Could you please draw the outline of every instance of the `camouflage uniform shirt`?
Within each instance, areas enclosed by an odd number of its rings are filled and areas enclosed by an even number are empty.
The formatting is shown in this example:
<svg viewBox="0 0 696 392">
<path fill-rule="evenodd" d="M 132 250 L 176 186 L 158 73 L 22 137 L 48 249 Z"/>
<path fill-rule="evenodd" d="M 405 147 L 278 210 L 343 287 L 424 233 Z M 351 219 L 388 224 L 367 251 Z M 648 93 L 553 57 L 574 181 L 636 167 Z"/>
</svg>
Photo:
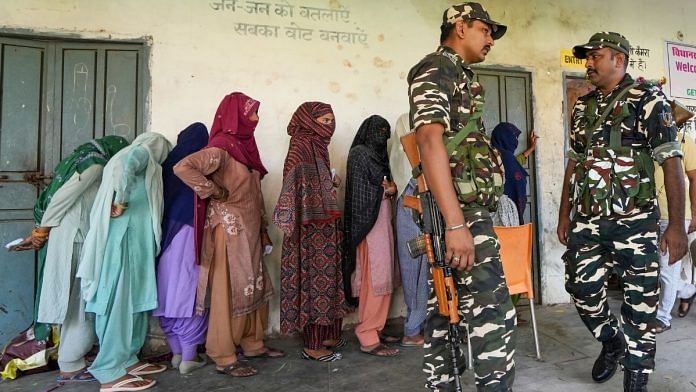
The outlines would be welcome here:
<svg viewBox="0 0 696 392">
<path fill-rule="evenodd" d="M 424 125 L 438 123 L 444 127 L 443 141 L 446 145 L 466 128 L 471 131 L 455 150 L 450 152 L 450 165 L 455 188 L 462 206 L 471 206 L 494 207 L 502 191 L 502 165 L 499 155 L 490 145 L 483 122 L 484 91 L 481 85 L 473 79 L 475 74 L 451 48 L 441 45 L 436 52 L 429 54 L 410 70 L 408 77 L 410 104 L 410 121 L 411 129 L 416 129 Z"/>
<path fill-rule="evenodd" d="M 626 95 L 616 103 L 613 110 L 604 122 L 591 131 L 591 149 L 602 148 L 609 149 L 610 134 L 613 126 L 620 123 L 621 135 L 621 146 L 647 153 L 660 165 L 669 158 L 682 156 L 677 139 L 677 128 L 673 120 L 671 108 L 664 95 L 659 89 L 646 85 L 639 85 L 630 89 Z M 599 118 L 616 95 L 635 81 L 627 73 L 623 79 L 609 94 L 605 95 L 598 89 L 578 99 L 573 108 L 569 138 L 570 148 L 567 156 L 579 165 L 588 164 L 586 154 L 588 141 L 587 128 Z M 609 158 L 615 162 L 620 162 L 622 158 L 610 151 Z M 577 182 L 584 180 L 574 176 L 571 180 L 571 190 Z M 571 198 L 575 197 L 574 204 L 580 206 L 579 197 L 571 192 Z M 646 174 L 640 181 L 651 181 Z M 596 105 L 591 104 L 593 97 L 596 101 Z M 615 169 L 620 163 L 614 163 Z M 650 198 L 654 199 L 654 191 Z"/>
</svg>

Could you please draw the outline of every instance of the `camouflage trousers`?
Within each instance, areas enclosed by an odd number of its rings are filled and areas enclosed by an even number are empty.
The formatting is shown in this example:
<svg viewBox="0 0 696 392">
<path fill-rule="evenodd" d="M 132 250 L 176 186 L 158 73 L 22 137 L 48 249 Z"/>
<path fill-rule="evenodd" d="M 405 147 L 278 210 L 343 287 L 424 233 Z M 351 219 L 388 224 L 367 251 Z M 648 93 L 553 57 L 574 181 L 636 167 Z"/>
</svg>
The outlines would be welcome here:
<svg viewBox="0 0 696 392">
<path fill-rule="evenodd" d="M 571 295 L 581 319 L 597 340 L 604 342 L 619 333 L 618 321 L 608 307 L 606 290 L 608 277 L 613 268 L 618 273 L 623 288 L 623 303 L 621 307 L 621 319 L 623 334 L 627 347 L 627 354 L 624 360 L 624 367 L 632 371 L 652 372 L 656 347 L 654 328 L 659 294 L 658 213 L 656 208 L 652 207 L 632 215 L 618 218 L 608 217 L 593 217 L 577 214 L 571 223 L 568 239 L 568 249 L 564 255 L 566 275 L 566 289 Z"/>
<path fill-rule="evenodd" d="M 499 244 L 495 234 L 489 212 L 482 209 L 464 209 L 464 216 L 475 243 L 475 264 L 470 272 L 454 271 L 459 297 L 459 312 L 461 317 L 460 336 L 466 338 L 465 331 L 467 323 L 470 333 L 477 391 L 507 391 L 512 387 L 515 371 L 515 366 L 513 358 L 515 347 L 514 329 L 516 325 L 516 316 L 510 298 L 499 256 Z M 443 391 L 453 390 L 454 384 L 450 350 L 448 342 L 449 332 L 448 319 L 438 314 L 437 301 L 433 289 L 432 274 L 429 274 L 428 284 L 430 292 L 425 326 L 424 363 L 424 371 L 427 375 L 426 387 L 432 390 Z M 464 345 L 460 345 L 458 363 L 463 370 L 465 364 Z"/>
</svg>

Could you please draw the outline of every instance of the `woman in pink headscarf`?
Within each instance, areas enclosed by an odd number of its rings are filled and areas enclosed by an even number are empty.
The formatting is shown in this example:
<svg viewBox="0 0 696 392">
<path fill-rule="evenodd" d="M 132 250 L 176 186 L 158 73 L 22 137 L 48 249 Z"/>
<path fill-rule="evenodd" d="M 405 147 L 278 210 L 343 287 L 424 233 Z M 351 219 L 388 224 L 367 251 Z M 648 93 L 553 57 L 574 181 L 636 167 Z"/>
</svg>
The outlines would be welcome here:
<svg viewBox="0 0 696 392">
<path fill-rule="evenodd" d="M 259 102 L 237 91 L 225 97 L 218 108 L 211 130 L 208 145 L 202 150 L 183 159 L 174 168 L 175 174 L 197 194 L 194 227 L 199 258 L 200 274 L 196 300 L 196 312 L 201 315 L 208 305 L 210 317 L 206 342 L 207 354 L 214 360 L 220 373 L 236 377 L 252 376 L 258 372 L 254 367 L 238 362 L 236 352 L 240 346 L 246 358 L 275 358 L 284 356 L 284 352 L 266 347 L 263 340 L 268 318 L 268 302 L 274 291 L 262 258 L 265 253 L 270 253 L 271 244 L 267 232 L 263 197 L 261 191 L 261 180 L 267 171 L 262 164 L 253 134 L 258 123 Z"/>
</svg>

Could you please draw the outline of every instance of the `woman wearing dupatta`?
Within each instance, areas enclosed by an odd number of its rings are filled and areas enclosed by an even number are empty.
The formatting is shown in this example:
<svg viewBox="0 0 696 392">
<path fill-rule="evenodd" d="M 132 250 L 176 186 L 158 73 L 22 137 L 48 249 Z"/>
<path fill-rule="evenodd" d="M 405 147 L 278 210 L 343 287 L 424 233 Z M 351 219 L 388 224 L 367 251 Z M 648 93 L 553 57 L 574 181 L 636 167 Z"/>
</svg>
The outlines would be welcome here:
<svg viewBox="0 0 696 392">
<path fill-rule="evenodd" d="M 302 331 L 304 342 L 303 358 L 325 362 L 341 360 L 341 354 L 327 349 L 326 347 L 339 348 L 346 343 L 340 339 L 342 320 L 346 313 L 346 308 L 340 264 L 342 255 L 341 246 L 342 235 L 339 227 L 340 211 L 337 204 L 335 187 L 339 185 L 337 177 L 332 180 L 329 158 L 328 145 L 335 130 L 335 119 L 330 105 L 319 102 L 305 102 L 297 109 L 289 123 L 287 130 L 291 138 L 283 173 L 283 187 L 272 220 L 284 233 L 281 267 L 281 297 L 280 318 L 281 332 L 287 334 Z"/>
<path fill-rule="evenodd" d="M 157 276 L 158 307 L 152 314 L 159 317 L 160 325 L 165 334 L 173 355 L 172 362 L 173 368 L 178 368 L 182 375 L 205 365 L 205 360 L 200 359 L 197 352 L 198 345 L 204 343 L 207 330 L 207 313 L 200 315 L 195 314 L 196 291 L 200 269 L 196 263 L 193 225 L 195 198 L 194 192 L 174 174 L 173 168 L 180 160 L 204 147 L 208 142 L 208 131 L 203 123 L 194 123 L 178 134 L 177 143 L 162 165 L 164 209 L 162 223 L 162 250 L 158 259 Z"/>
<path fill-rule="evenodd" d="M 36 322 L 61 325 L 58 363 L 60 368 L 59 382 L 78 381 L 95 381 L 87 371 L 84 357 L 91 349 L 96 340 L 93 319 L 86 317 L 84 309 L 85 305 L 80 295 L 80 284 L 75 277 L 84 239 L 89 229 L 89 215 L 101 181 L 104 165 L 120 150 L 128 145 L 127 139 L 117 136 L 107 136 L 81 145 L 57 165 L 52 182 L 40 194 L 34 208 L 34 216 L 37 226 L 29 237 L 15 250 L 38 249 L 39 270 Z M 37 324 L 35 331 L 37 340 L 43 339 L 40 335 L 44 328 Z"/>
<path fill-rule="evenodd" d="M 92 374 L 102 385 L 100 391 L 107 392 L 147 389 L 155 384 L 155 380 L 145 379 L 138 376 L 157 373 L 167 370 L 165 366 L 140 363 L 137 356 L 145 341 L 148 325 L 148 311 L 157 308 L 155 269 L 155 257 L 159 251 L 161 233 L 162 201 L 162 163 L 171 149 L 171 143 L 159 133 L 147 132 L 138 136 L 131 145 L 114 156 L 104 169 L 103 178 L 93 206 L 90 218 L 90 230 L 86 238 L 78 274 L 81 279 L 83 296 L 87 302 L 86 311 L 95 313 L 95 327 L 100 346 L 99 353 L 89 369 Z"/>
<path fill-rule="evenodd" d="M 255 368 L 237 360 L 236 349 L 240 347 L 247 358 L 261 357 L 274 358 L 283 356 L 284 352 L 265 347 L 263 338 L 268 319 L 268 302 L 273 293 L 272 285 L 262 258 L 265 248 L 272 248 L 266 230 L 264 203 L 261 188 L 261 180 L 267 171 L 262 164 L 253 134 L 258 123 L 259 102 L 239 92 L 226 95 L 218 108 L 211 129 L 209 142 L 206 148 L 183 159 L 174 168 L 175 174 L 196 193 L 198 198 L 194 221 L 196 244 L 200 251 L 200 272 L 196 300 L 196 313 L 202 315 L 209 303 L 209 321 L 206 346 L 208 356 L 214 360 L 218 372 L 235 377 L 252 376 L 258 372 Z"/>
<path fill-rule="evenodd" d="M 498 150 L 501 155 L 505 173 L 504 190 L 504 195 L 508 197 L 514 202 L 519 219 L 518 225 L 524 223 L 524 213 L 527 201 L 527 181 L 528 173 L 522 165 L 526 163 L 529 156 L 536 148 L 537 137 L 533 131 L 530 136 L 530 145 L 525 151 L 515 156 L 521 132 L 514 124 L 503 122 L 497 125 L 493 130 L 491 134 L 491 145 Z"/>
<path fill-rule="evenodd" d="M 394 256 L 394 238 L 392 228 L 392 212 L 391 199 L 396 193 L 396 187 L 391 178 L 387 148 L 387 142 L 390 136 L 390 126 L 385 119 L 377 115 L 373 115 L 364 121 L 357 132 L 348 155 L 345 213 L 346 248 L 343 269 L 343 276 L 352 278 L 344 283 L 347 298 L 354 303 L 355 297 L 359 297 L 359 323 L 354 330 L 360 343 L 360 350 L 365 353 L 382 357 L 398 355 L 399 350 L 388 347 L 380 343 L 380 334 L 384 327 L 387 317 L 393 290 L 398 284 L 399 271 Z M 390 336 L 387 341 L 399 341 Z"/>
</svg>

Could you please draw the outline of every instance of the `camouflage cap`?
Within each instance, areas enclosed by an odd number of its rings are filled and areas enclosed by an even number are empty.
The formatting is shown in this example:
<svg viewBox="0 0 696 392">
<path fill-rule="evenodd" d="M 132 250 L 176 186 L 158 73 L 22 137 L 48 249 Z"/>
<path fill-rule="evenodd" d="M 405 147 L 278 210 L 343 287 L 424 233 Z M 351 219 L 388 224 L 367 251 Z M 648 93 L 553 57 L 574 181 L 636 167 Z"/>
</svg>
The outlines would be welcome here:
<svg viewBox="0 0 696 392">
<path fill-rule="evenodd" d="M 486 10 L 481 4 L 474 2 L 467 2 L 456 5 L 453 5 L 444 11 L 442 26 L 453 24 L 458 20 L 468 20 L 470 19 L 479 20 L 490 25 L 492 29 L 491 37 L 495 40 L 501 38 L 505 33 L 508 27 L 496 21 L 491 20 L 490 16 Z"/>
<path fill-rule="evenodd" d="M 583 59 L 587 58 L 587 51 L 602 48 L 610 48 L 623 53 L 627 56 L 629 56 L 630 46 L 629 41 L 621 34 L 614 32 L 598 32 L 591 36 L 588 43 L 579 45 L 573 47 L 573 53 L 576 58 Z"/>
</svg>

